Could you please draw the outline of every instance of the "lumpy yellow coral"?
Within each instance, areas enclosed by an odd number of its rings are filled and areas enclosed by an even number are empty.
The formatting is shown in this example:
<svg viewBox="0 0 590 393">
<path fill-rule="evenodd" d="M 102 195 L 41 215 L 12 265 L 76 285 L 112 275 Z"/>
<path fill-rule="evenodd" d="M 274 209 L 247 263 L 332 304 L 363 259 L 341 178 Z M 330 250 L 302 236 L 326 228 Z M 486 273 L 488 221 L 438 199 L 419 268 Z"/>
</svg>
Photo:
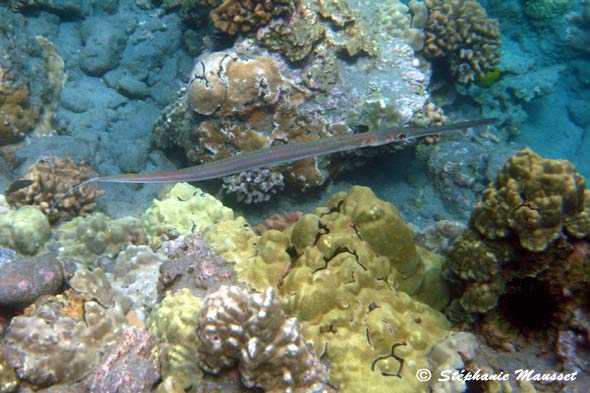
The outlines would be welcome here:
<svg viewBox="0 0 590 393">
<path fill-rule="evenodd" d="M 201 306 L 201 299 L 193 295 L 187 288 L 180 290 L 173 294 L 168 294 L 152 312 L 147 322 L 149 331 L 161 339 L 161 350 L 160 355 L 161 371 L 163 378 L 171 377 L 185 388 L 197 383 L 201 380 L 203 373 L 194 360 L 197 352 L 199 342 L 195 331 Z"/>
<path fill-rule="evenodd" d="M 233 211 L 225 206 L 219 201 L 210 195 L 186 183 L 178 183 L 170 190 L 162 200 L 155 200 L 152 205 L 145 213 L 143 217 L 144 228 L 151 240 L 156 246 L 159 242 L 159 235 L 176 234 L 193 234 L 200 233 L 213 224 L 224 220 L 233 219 Z"/>
</svg>

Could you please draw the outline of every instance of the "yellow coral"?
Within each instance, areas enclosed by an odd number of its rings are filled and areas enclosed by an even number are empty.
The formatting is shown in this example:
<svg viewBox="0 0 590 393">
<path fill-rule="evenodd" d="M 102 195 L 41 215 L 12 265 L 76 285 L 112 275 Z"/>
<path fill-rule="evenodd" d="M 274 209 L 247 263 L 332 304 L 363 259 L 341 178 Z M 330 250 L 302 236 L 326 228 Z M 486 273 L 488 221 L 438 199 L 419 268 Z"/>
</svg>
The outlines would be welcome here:
<svg viewBox="0 0 590 393">
<path fill-rule="evenodd" d="M 142 219 L 145 231 L 154 245 L 158 246 L 162 240 L 158 238 L 162 235 L 175 236 L 181 234 L 196 234 L 201 233 L 214 224 L 221 221 L 233 219 L 233 211 L 225 206 L 219 201 L 210 195 L 186 183 L 178 183 L 170 190 L 162 200 L 154 200 L 153 204 L 144 214 Z"/>
<path fill-rule="evenodd" d="M 153 309 L 147 322 L 148 330 L 162 340 L 160 356 L 161 372 L 164 379 L 170 377 L 186 389 L 200 381 L 203 374 L 194 359 L 199 343 L 195 330 L 201 308 L 201 299 L 193 295 L 189 289 L 184 288 L 173 294 L 169 294 Z"/>
</svg>

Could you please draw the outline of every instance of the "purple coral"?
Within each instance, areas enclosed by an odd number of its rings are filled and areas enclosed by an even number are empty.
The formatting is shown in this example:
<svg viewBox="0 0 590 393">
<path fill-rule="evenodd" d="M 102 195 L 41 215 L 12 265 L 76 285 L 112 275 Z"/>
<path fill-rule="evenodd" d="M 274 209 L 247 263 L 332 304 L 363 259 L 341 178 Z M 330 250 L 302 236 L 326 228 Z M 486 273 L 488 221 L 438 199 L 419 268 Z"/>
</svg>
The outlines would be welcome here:
<svg viewBox="0 0 590 393">
<path fill-rule="evenodd" d="M 238 202 L 243 202 L 247 204 L 265 202 L 270 200 L 271 196 L 284 188 L 284 178 L 282 173 L 272 171 L 268 169 L 254 169 L 223 178 L 224 183 L 222 188 L 226 194 L 235 194 L 235 197 Z"/>
</svg>

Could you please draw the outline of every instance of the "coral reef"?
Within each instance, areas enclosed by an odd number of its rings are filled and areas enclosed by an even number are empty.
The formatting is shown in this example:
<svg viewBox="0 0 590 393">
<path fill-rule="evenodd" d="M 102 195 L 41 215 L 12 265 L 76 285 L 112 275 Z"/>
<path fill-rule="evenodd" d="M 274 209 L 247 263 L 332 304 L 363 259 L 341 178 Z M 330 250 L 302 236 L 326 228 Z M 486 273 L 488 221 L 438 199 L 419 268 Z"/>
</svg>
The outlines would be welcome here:
<svg viewBox="0 0 590 393">
<path fill-rule="evenodd" d="M 199 343 L 195 330 L 201 308 L 201 299 L 193 295 L 189 289 L 185 288 L 166 296 L 162 300 L 153 310 L 147 322 L 148 329 L 153 334 L 161 339 L 160 350 L 160 356 L 161 372 L 163 379 L 172 378 L 181 386 L 185 388 L 198 384 L 202 377 L 203 373 L 194 359 Z"/>
<path fill-rule="evenodd" d="M 572 0 L 524 0 L 524 11 L 527 16 L 533 19 L 542 20 L 555 18 L 567 12 L 570 8 L 572 4 Z"/>
<path fill-rule="evenodd" d="M 509 160 L 501 170 L 496 180 L 484 192 L 473 212 L 468 230 L 456 240 L 449 254 L 448 264 L 450 277 L 458 283 L 459 298 L 453 301 L 447 312 L 450 317 L 457 320 L 467 319 L 482 313 L 491 336 L 509 333 L 521 333 L 529 336 L 546 335 L 555 339 L 555 329 L 563 328 L 571 316 L 572 310 L 587 305 L 590 264 L 588 237 L 590 230 L 590 193 L 585 187 L 585 181 L 568 161 L 543 159 L 526 148 Z"/>
<path fill-rule="evenodd" d="M 67 220 L 82 215 L 89 215 L 96 205 L 96 198 L 104 195 L 104 191 L 97 189 L 95 184 L 88 185 L 75 190 L 60 202 L 55 209 L 50 210 L 52 205 L 71 188 L 88 179 L 97 176 L 96 172 L 83 162 L 77 163 L 70 159 L 64 160 L 58 157 L 53 157 L 40 161 L 30 166 L 26 171 L 22 179 L 17 181 L 31 180 L 31 184 L 23 187 L 10 187 L 5 192 L 6 197 L 12 206 L 32 205 L 47 215 L 52 223 L 60 219 Z"/>
<path fill-rule="evenodd" d="M 144 214 L 142 220 L 145 231 L 148 235 L 153 246 L 157 248 L 161 245 L 162 239 L 172 239 L 182 234 L 199 234 L 216 222 L 233 219 L 233 211 L 223 205 L 212 196 L 186 183 L 178 183 L 166 194 L 162 200 L 154 200 L 153 204 Z"/>
<path fill-rule="evenodd" d="M 222 0 L 218 6 L 214 8 L 210 15 L 214 25 L 218 29 L 230 35 L 234 35 L 238 33 L 248 33 L 254 31 L 259 27 L 268 24 L 273 17 L 283 15 L 287 15 L 291 14 L 296 5 L 294 0 Z"/>
<path fill-rule="evenodd" d="M 306 214 L 283 232 L 270 229 L 257 238 L 251 229 L 232 221 L 217 224 L 204 238 L 213 251 L 236 263 L 238 277 L 260 290 L 276 286 L 283 298 L 283 306 L 288 315 L 296 317 L 301 321 L 304 336 L 313 343 L 314 351 L 330 362 L 330 381 L 344 390 L 357 391 L 370 382 L 377 389 L 400 392 L 421 389 L 414 377 L 415 368 L 428 367 L 425 355 L 436 342 L 446 334 L 449 324 L 443 315 L 403 292 L 407 291 L 438 308 L 443 308 L 449 298 L 442 278 L 440 259 L 415 248 L 411 232 L 405 225 L 394 207 L 378 199 L 366 187 L 353 187 L 350 194 L 342 193 L 335 194 L 325 207 L 316 209 L 315 214 Z M 396 376 L 402 377 L 403 384 L 391 386 L 397 382 Z"/>
<path fill-rule="evenodd" d="M 250 294 L 246 289 L 235 286 L 222 286 L 218 291 L 208 296 L 203 303 L 196 330 L 199 339 L 198 352 L 200 365 L 208 372 L 217 373 L 222 369 L 238 362 L 242 382 L 249 387 L 260 387 L 267 391 L 288 391 L 303 390 L 311 392 L 321 392 L 327 389 L 327 375 L 325 367 L 320 363 L 303 339 L 297 319 L 287 317 L 281 308 L 281 304 L 273 288 L 269 288 L 263 293 Z"/>
<path fill-rule="evenodd" d="M 14 250 L 25 255 L 32 255 L 40 252 L 45 244 L 49 240 L 51 233 L 51 229 L 46 216 L 36 209 L 30 206 L 23 206 L 16 210 L 12 210 L 6 213 L 0 215 L 0 245 Z"/>
<path fill-rule="evenodd" d="M 282 173 L 272 171 L 268 169 L 255 169 L 229 176 L 223 178 L 223 184 L 222 188 L 226 194 L 230 195 L 235 194 L 235 198 L 238 202 L 242 202 L 246 204 L 254 204 L 269 201 L 273 195 L 284 188 L 284 179 Z"/>
<path fill-rule="evenodd" d="M 82 378 L 103 359 L 105 348 L 116 342 L 123 331 L 126 320 L 109 292 L 110 288 L 99 287 L 100 291 L 104 295 L 100 300 L 92 293 L 69 290 L 60 295 L 43 297 L 37 300 L 35 304 L 26 309 L 24 315 L 13 318 L 2 342 L 11 366 L 14 367 L 19 378 L 39 387 L 60 383 L 72 383 Z M 78 275 L 72 279 L 81 280 Z"/>
<path fill-rule="evenodd" d="M 38 115 L 29 107 L 29 90 L 25 83 L 16 83 L 8 79 L 6 72 L 0 63 L 0 146 L 16 142 L 22 140 L 28 132 L 34 128 Z"/>
<path fill-rule="evenodd" d="M 141 226 L 141 221 L 131 217 L 112 219 L 101 213 L 94 213 L 86 217 L 79 217 L 62 225 L 58 229 L 60 248 L 60 257 L 74 257 L 91 263 L 99 256 L 104 255 L 113 258 L 130 244 L 138 245 L 147 244 L 147 237 Z"/>
<path fill-rule="evenodd" d="M 367 128 L 378 129 L 408 124 L 425 109 L 428 98 L 427 89 L 430 73 L 428 64 L 418 58 L 409 42 L 413 39 L 409 31 L 419 32 L 420 28 L 411 28 L 411 15 L 408 8 L 396 0 L 391 15 L 387 11 L 378 14 L 393 32 L 381 31 L 374 22 L 375 14 L 365 9 L 352 13 L 344 1 L 334 2 L 327 1 L 319 2 L 303 1 L 290 18 L 277 18 L 258 30 L 255 36 L 239 38 L 231 49 L 205 54 L 197 58 L 188 87 L 179 92 L 178 98 L 166 108 L 154 125 L 153 138 L 157 146 L 165 149 L 180 148 L 191 163 L 201 163 L 221 159 L 241 153 L 286 143 L 312 141 L 356 132 Z M 358 160 L 345 160 L 342 154 L 331 157 L 312 158 L 280 167 L 285 184 L 301 190 L 320 186 L 339 171 L 360 164 Z"/>
<path fill-rule="evenodd" d="M 8 393 L 16 391 L 19 385 L 19 382 L 15 373 L 11 366 L 9 364 L 3 349 L 0 346 L 0 393 Z"/>
<path fill-rule="evenodd" d="M 482 6 L 476 1 L 455 0 L 451 1 L 433 0 L 425 0 L 428 10 L 428 17 L 425 28 L 425 44 L 423 54 L 430 59 L 444 58 L 448 63 L 452 74 L 459 83 L 467 84 L 485 76 L 487 72 L 492 71 L 500 62 L 500 41 L 499 24 L 497 20 L 488 18 Z"/>
</svg>

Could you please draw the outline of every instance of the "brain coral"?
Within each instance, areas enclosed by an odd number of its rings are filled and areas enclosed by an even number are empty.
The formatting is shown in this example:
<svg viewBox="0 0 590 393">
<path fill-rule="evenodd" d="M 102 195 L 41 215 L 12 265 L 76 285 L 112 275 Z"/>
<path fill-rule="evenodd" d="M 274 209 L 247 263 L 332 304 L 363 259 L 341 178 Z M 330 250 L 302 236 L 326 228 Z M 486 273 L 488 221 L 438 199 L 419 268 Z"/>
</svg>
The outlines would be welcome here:
<svg viewBox="0 0 590 393">
<path fill-rule="evenodd" d="M 70 159 L 64 160 L 56 156 L 40 161 L 30 166 L 21 180 L 17 181 L 5 191 L 7 199 L 12 206 L 32 205 L 47 215 L 52 222 L 62 219 L 67 220 L 80 215 L 89 215 L 96 205 L 96 199 L 104 194 L 103 190 L 98 190 L 95 185 L 88 185 L 78 189 L 62 200 L 54 210 L 49 210 L 53 203 L 72 187 L 98 174 L 84 162 L 76 163 Z M 24 180 L 31 180 L 30 184 L 24 187 L 17 188 L 13 185 L 25 184 Z"/>
<path fill-rule="evenodd" d="M 565 322 L 576 307 L 587 307 L 588 287 L 590 280 L 590 193 L 585 187 L 585 181 L 568 161 L 543 159 L 526 148 L 509 160 L 501 170 L 497 178 L 482 194 L 481 199 L 473 210 L 469 229 L 454 242 L 449 253 L 448 266 L 451 279 L 457 282 L 456 288 L 460 290 L 458 299 L 454 300 L 448 310 L 448 316 L 460 320 L 479 314 L 486 314 L 485 321 L 494 321 L 496 317 L 508 321 L 522 332 L 548 332 Z"/>
<path fill-rule="evenodd" d="M 470 0 L 453 0 L 449 1 L 437 0 L 425 0 L 429 13 L 425 28 L 425 38 L 424 55 L 429 59 L 444 58 L 449 63 L 450 69 L 457 81 L 464 84 L 472 82 L 484 76 L 498 65 L 500 60 L 500 39 L 499 24 L 497 20 L 487 18 L 485 11 L 478 2 Z"/>
</svg>

